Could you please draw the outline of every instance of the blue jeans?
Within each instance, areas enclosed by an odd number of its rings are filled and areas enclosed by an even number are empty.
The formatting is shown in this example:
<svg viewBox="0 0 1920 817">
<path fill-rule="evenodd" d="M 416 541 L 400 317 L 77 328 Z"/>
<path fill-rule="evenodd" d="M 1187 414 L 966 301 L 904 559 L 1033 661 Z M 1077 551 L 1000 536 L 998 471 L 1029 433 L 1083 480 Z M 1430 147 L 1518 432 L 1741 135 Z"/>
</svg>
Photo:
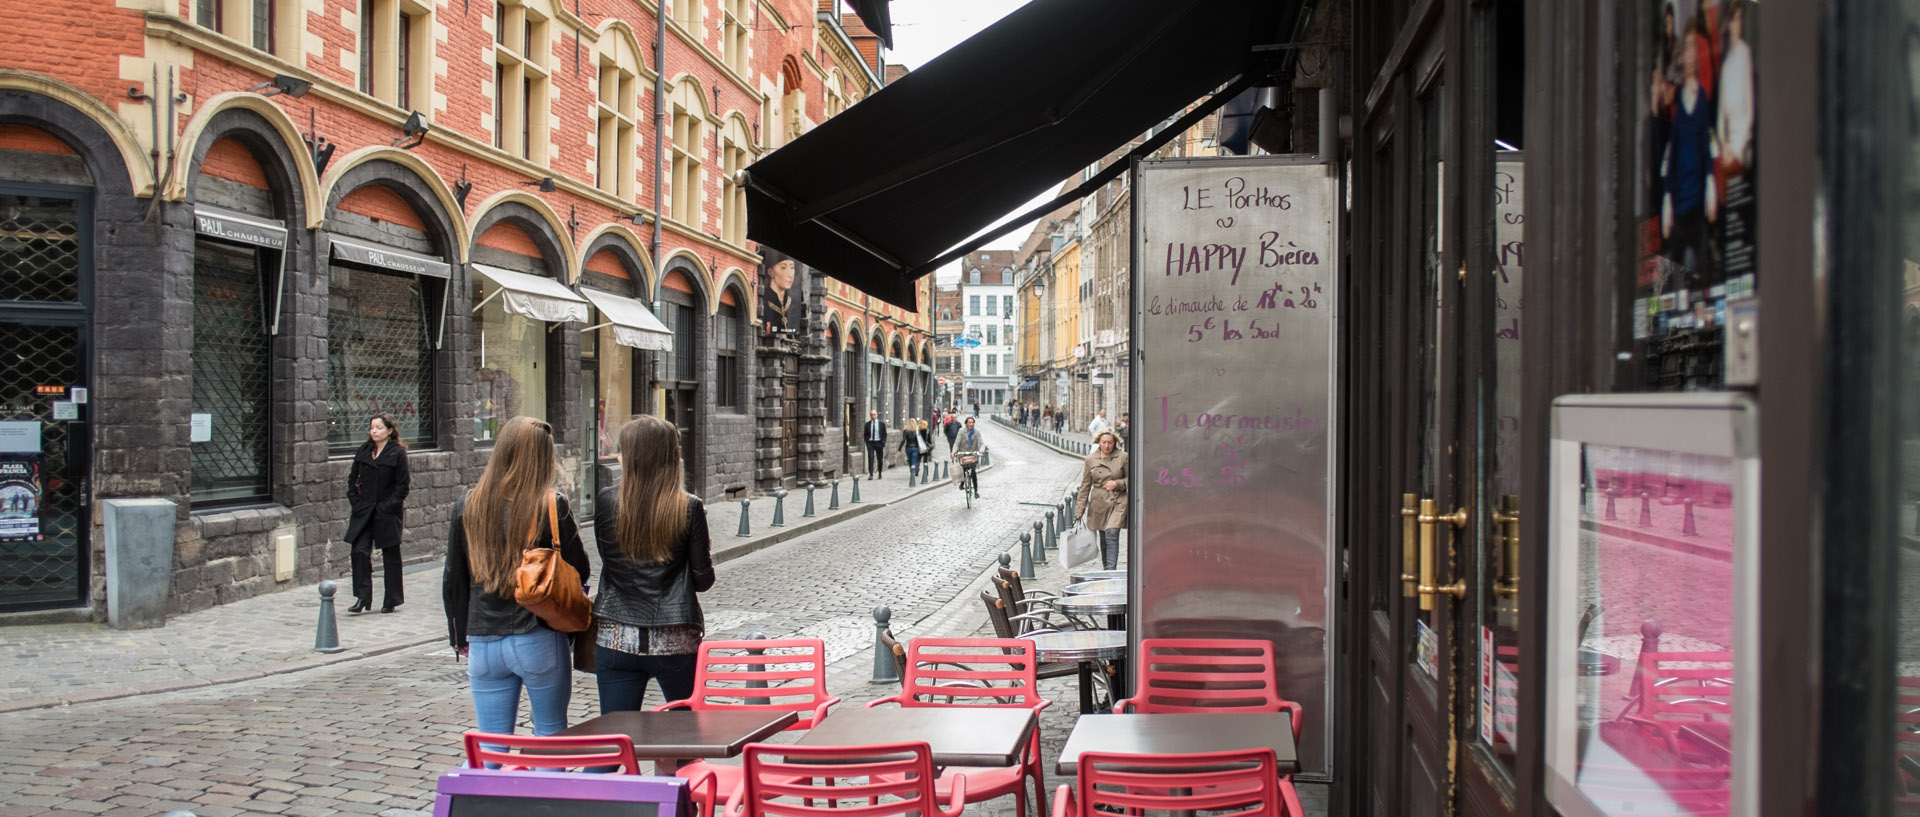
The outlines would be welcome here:
<svg viewBox="0 0 1920 817">
<path fill-rule="evenodd" d="M 683 700 L 693 695 L 696 660 L 696 654 L 649 656 L 636 655 L 596 646 L 596 679 L 602 713 L 641 710 L 643 697 L 651 679 L 659 682 L 665 703 Z"/>
<path fill-rule="evenodd" d="M 537 736 L 553 735 L 565 728 L 571 689 L 570 649 L 567 635 L 542 627 L 528 633 L 506 636 L 471 636 L 468 673 L 479 731 L 509 735 L 515 731 L 521 686 L 526 687 L 533 718 L 533 734 Z"/>
<path fill-rule="evenodd" d="M 906 454 L 910 470 L 918 470 L 920 459 L 921 458 L 919 449 L 915 448 L 907 448 Z"/>
</svg>

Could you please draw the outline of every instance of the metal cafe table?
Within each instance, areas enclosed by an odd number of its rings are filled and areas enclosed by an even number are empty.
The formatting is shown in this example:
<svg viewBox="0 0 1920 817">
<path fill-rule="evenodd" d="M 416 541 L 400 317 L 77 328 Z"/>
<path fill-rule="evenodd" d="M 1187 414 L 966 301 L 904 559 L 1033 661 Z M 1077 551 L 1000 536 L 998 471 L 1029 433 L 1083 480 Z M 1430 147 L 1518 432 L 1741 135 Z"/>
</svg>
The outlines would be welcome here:
<svg viewBox="0 0 1920 817">
<path fill-rule="evenodd" d="M 1123 592 L 1107 593 L 1074 594 L 1060 597 L 1055 603 L 1057 608 L 1074 616 L 1104 615 L 1108 616 L 1108 629 L 1122 631 L 1126 630 L 1125 619 L 1127 608 L 1127 594 Z"/>
<path fill-rule="evenodd" d="M 1083 715 L 1095 712 L 1092 683 L 1092 662 L 1099 660 L 1112 660 L 1124 657 L 1127 647 L 1127 635 L 1125 631 L 1107 630 L 1083 630 L 1047 633 L 1025 636 L 1035 644 L 1035 657 L 1044 662 L 1074 661 L 1078 663 L 1080 711 Z M 1124 697 L 1124 671 L 1116 671 L 1113 677 L 1114 700 Z"/>
<path fill-rule="evenodd" d="M 905 742 L 927 742 L 934 766 L 1000 767 L 1017 765 L 1038 722 L 1035 710 L 1028 708 L 946 707 L 880 707 L 839 710 L 814 725 L 795 745 L 804 746 L 857 746 Z"/>
<path fill-rule="evenodd" d="M 1065 594 L 1070 596 L 1075 595 L 1102 594 L 1115 593 L 1124 595 L 1128 591 L 1126 579 L 1095 579 L 1068 584 L 1065 588 Z"/>
<path fill-rule="evenodd" d="M 580 722 L 557 733 L 562 736 L 622 734 L 632 739 L 636 758 L 655 760 L 669 766 L 680 760 L 732 757 L 739 755 L 747 744 L 766 740 L 796 722 L 799 716 L 792 711 L 671 710 L 662 712 L 644 711 L 623 711 L 609 713 Z"/>
<path fill-rule="evenodd" d="M 1085 752 L 1144 754 L 1198 753 L 1269 747 L 1275 752 L 1279 773 L 1292 774 L 1299 770 L 1289 713 L 1238 712 L 1219 714 L 1116 714 L 1078 719 L 1063 748 L 1055 771 L 1064 775 L 1076 775 L 1079 756 Z"/>
<path fill-rule="evenodd" d="M 1069 570 L 1069 580 L 1075 583 L 1092 580 L 1113 579 L 1125 579 L 1129 576 L 1127 569 L 1102 569 L 1083 568 Z"/>
</svg>

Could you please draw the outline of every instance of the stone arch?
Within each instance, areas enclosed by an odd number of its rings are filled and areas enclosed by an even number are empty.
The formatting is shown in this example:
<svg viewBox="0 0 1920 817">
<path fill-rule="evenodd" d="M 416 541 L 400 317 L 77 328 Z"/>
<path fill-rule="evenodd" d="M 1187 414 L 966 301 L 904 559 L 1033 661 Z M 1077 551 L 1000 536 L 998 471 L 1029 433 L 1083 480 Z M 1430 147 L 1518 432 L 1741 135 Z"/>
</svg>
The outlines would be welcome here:
<svg viewBox="0 0 1920 817">
<path fill-rule="evenodd" d="M 667 275 L 676 270 L 681 271 L 686 277 L 694 282 L 695 289 L 701 300 L 700 307 L 710 315 L 717 300 L 717 292 L 710 272 L 700 258 L 691 251 L 683 249 L 674 251 L 662 262 L 661 277 L 663 285 Z"/>
<path fill-rule="evenodd" d="M 636 62 L 637 73 L 644 73 L 652 70 L 646 63 L 647 50 L 642 50 L 639 44 L 639 38 L 629 24 L 623 20 L 615 19 L 608 19 L 599 26 L 595 53 L 611 55 L 617 62 L 622 62 L 622 48 L 631 54 Z"/>
<path fill-rule="evenodd" d="M 320 212 L 324 214 L 336 206 L 345 194 L 368 182 L 378 181 L 404 198 L 420 213 L 437 217 L 429 221 L 429 226 L 440 226 L 443 219 L 447 246 L 442 253 L 454 255 L 461 264 L 467 262 L 472 236 L 459 204 L 443 178 L 426 162 L 409 152 L 386 146 L 371 146 L 346 155 L 331 167 L 322 181 L 324 207 Z M 386 163 L 397 167 L 383 168 L 373 163 Z M 375 165 L 372 171 L 359 170 L 365 165 Z"/>
<path fill-rule="evenodd" d="M 740 307 L 749 320 L 757 319 L 758 311 L 755 288 L 743 270 L 737 267 L 730 267 L 716 277 L 715 292 L 724 292 L 731 287 L 737 287 L 738 291 L 736 295 Z M 717 313 L 718 297 L 715 301 Z"/>
<path fill-rule="evenodd" d="M 111 195 L 150 196 L 155 187 L 154 174 L 147 153 L 132 130 L 98 99 L 70 84 L 40 74 L 16 69 L 0 69 L 0 123 L 29 125 L 46 131 L 73 147 L 86 164 L 96 189 Z M 95 146 L 112 145 L 118 161 L 108 161 Z"/>
<path fill-rule="evenodd" d="M 470 229 L 471 241 L 476 241 L 491 228 L 502 223 L 510 223 L 520 228 L 539 248 L 550 275 L 561 282 L 570 285 L 578 279 L 578 271 L 573 243 L 557 214 L 542 199 L 520 191 L 503 191 L 488 198 L 476 209 L 476 216 Z"/>
<path fill-rule="evenodd" d="M 164 185 L 165 199 L 184 200 L 191 196 L 194 175 L 212 144 L 224 136 L 240 136 L 258 158 L 264 148 L 270 150 L 286 180 L 274 179 L 276 187 L 284 183 L 300 200 L 299 212 L 305 215 L 304 223 L 288 218 L 289 223 L 299 223 L 308 229 L 319 228 L 324 218 L 322 188 L 310 155 L 306 150 L 298 128 L 281 108 L 258 94 L 246 92 L 230 92 L 217 95 L 204 103 L 182 131 L 181 144 L 191 146 L 191 160 L 178 163 Z"/>
<path fill-rule="evenodd" d="M 804 86 L 804 74 L 797 60 L 792 54 L 783 57 L 780 69 L 780 73 L 784 81 L 784 88 L 794 90 L 801 90 Z"/>
<path fill-rule="evenodd" d="M 651 300 L 658 277 L 653 270 L 647 253 L 642 250 L 644 243 L 631 228 L 622 223 L 615 222 L 603 225 L 588 233 L 583 242 L 583 248 L 578 260 L 578 265 L 584 275 L 587 262 L 601 251 L 612 251 L 633 273 L 633 288 L 630 294 L 637 299 Z"/>
</svg>

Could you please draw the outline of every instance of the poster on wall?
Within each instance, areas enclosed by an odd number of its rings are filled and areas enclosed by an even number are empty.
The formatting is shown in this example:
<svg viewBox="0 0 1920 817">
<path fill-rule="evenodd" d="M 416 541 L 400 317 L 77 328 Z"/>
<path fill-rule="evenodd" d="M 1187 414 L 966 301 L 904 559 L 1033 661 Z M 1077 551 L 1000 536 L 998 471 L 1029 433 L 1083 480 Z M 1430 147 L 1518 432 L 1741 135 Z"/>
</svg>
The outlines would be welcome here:
<svg viewBox="0 0 1920 817">
<path fill-rule="evenodd" d="M 40 524 L 41 496 L 38 458 L 13 454 L 0 456 L 0 541 L 38 541 L 43 538 Z"/>
<path fill-rule="evenodd" d="M 1645 385 L 1656 390 L 1718 389 L 1726 385 L 1722 359 L 1729 303 L 1756 296 L 1756 167 L 1754 27 L 1758 6 L 1748 0 L 1648 0 L 1655 27 L 1642 53 L 1640 81 L 1633 83 L 1639 97 L 1640 168 L 1637 203 L 1638 264 L 1631 330 L 1644 364 Z"/>
<path fill-rule="evenodd" d="M 1319 714 L 1333 711 L 1330 650 L 1333 629 L 1331 587 L 1336 462 L 1329 444 L 1335 437 L 1337 258 L 1335 183 L 1324 165 L 1296 157 L 1155 159 L 1135 168 L 1130 491 L 1133 631 L 1137 637 L 1264 638 L 1274 642 L 1281 695 L 1306 708 L 1297 754 L 1302 772 L 1317 775 L 1331 771 L 1331 731 Z"/>
<path fill-rule="evenodd" d="M 760 267 L 759 310 L 763 332 L 770 334 L 781 332 L 803 333 L 805 329 L 805 285 L 800 264 L 785 253 L 762 246 L 763 259 Z"/>
</svg>

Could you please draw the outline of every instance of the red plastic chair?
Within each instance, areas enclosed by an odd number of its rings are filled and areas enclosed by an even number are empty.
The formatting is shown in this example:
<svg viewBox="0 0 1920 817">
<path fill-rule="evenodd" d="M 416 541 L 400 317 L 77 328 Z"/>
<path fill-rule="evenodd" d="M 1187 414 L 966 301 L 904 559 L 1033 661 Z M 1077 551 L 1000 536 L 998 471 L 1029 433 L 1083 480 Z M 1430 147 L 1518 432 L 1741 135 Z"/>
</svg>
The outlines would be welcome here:
<svg viewBox="0 0 1920 817">
<path fill-rule="evenodd" d="M 676 709 L 794 711 L 802 714 L 787 731 L 807 729 L 826 717 L 830 707 L 841 700 L 826 693 L 826 655 L 822 639 L 767 639 L 759 640 L 715 640 L 702 642 L 695 669 L 693 697 L 660 705 L 654 711 Z M 740 784 L 743 767 L 696 760 L 680 767 L 675 773 L 697 787 L 709 776 L 719 791 L 730 792 Z"/>
<path fill-rule="evenodd" d="M 1621 720 L 1639 724 L 1653 731 L 1675 755 L 1690 757 L 1697 755 L 1681 737 L 1683 728 L 1697 724 L 1727 721 L 1731 717 L 1733 701 L 1733 654 L 1729 651 L 1658 652 L 1644 650 L 1637 657 L 1637 701 L 1631 703 L 1619 716 Z"/>
<path fill-rule="evenodd" d="M 1303 713 L 1300 705 L 1282 698 L 1278 691 L 1272 642 L 1262 639 L 1184 639 L 1158 638 L 1141 640 L 1135 695 L 1115 703 L 1115 713 L 1214 713 L 1238 711 L 1289 712 L 1295 740 L 1299 739 Z"/>
<path fill-rule="evenodd" d="M 923 742 L 844 747 L 807 747 L 756 743 L 745 747 L 742 779 L 725 804 L 724 817 L 880 817 L 912 813 L 918 817 L 959 817 L 965 807 L 966 779 L 956 776 L 946 807 L 941 806 L 933 785 L 934 776 L 929 746 Z"/>
<path fill-rule="evenodd" d="M 483 768 L 485 763 L 497 763 L 504 769 L 558 769 L 618 765 L 625 774 L 641 774 L 630 736 L 618 734 L 571 736 L 526 736 L 469 731 L 463 734 L 467 761 L 470 768 Z M 537 754 L 526 754 L 527 749 Z"/>
<path fill-rule="evenodd" d="M 1037 713 L 1053 703 L 1040 696 L 1037 686 L 1037 662 L 1032 641 L 1022 639 L 976 638 L 919 638 L 909 642 L 902 693 L 869 702 L 867 708 L 891 702 L 905 707 L 968 706 L 1032 709 Z M 1044 766 L 1037 724 L 1019 765 L 999 768 L 968 768 L 969 805 L 1011 795 L 1016 797 L 1017 814 L 1027 814 L 1026 780 L 1032 779 L 1035 811 L 1045 802 Z M 950 771 L 941 775 L 936 786 L 943 797 L 957 775 Z"/>
<path fill-rule="evenodd" d="M 1139 814 L 1148 811 L 1214 812 L 1214 817 L 1304 817 L 1304 812 L 1290 786 L 1280 785 L 1275 754 L 1268 748 L 1210 753 L 1155 755 L 1107 753 L 1084 753 L 1078 760 L 1078 778 L 1074 784 L 1057 787 L 1052 817 L 1098 817 L 1106 813 Z"/>
</svg>

